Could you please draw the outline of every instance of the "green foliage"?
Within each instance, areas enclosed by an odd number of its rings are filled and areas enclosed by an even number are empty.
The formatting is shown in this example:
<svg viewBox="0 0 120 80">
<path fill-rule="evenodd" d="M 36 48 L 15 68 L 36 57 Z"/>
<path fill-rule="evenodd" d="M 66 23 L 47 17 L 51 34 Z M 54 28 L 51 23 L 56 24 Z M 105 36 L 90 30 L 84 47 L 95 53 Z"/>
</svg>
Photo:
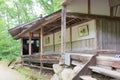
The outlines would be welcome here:
<svg viewBox="0 0 120 80">
<path fill-rule="evenodd" d="M 52 13 L 60 9 L 61 7 L 60 2 L 62 1 L 60 0 L 38 0 L 39 4 L 40 4 L 42 9 L 43 9 L 43 14 L 47 15 L 48 14 Z"/>
<path fill-rule="evenodd" d="M 55 11 L 60 9 L 60 0 L 0 0 L 0 59 L 6 59 L 10 60 L 15 59 L 15 58 L 20 56 L 20 41 L 13 40 L 13 39 L 8 32 L 8 28 L 9 29 L 16 26 L 26 22 L 28 22 L 33 19 L 37 17 L 38 15 L 37 13 L 41 13 L 40 11 L 41 11 L 42 11 L 44 15 L 49 14 L 55 12 Z M 39 6 L 39 9 L 37 10 L 37 9 Z M 36 11 L 36 10 L 38 11 L 36 13 Z M 38 10 L 40 10 L 39 12 Z"/>
</svg>

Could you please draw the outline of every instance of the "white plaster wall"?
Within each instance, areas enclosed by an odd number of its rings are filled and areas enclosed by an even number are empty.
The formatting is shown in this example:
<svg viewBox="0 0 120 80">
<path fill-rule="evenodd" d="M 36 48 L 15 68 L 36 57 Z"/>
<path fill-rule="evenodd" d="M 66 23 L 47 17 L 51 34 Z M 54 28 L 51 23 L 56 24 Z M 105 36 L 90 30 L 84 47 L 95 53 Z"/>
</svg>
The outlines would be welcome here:
<svg viewBox="0 0 120 80">
<path fill-rule="evenodd" d="M 47 35 L 43 37 L 44 46 L 49 46 L 53 45 L 53 34 L 49 34 L 51 35 Z M 45 43 L 45 39 L 46 37 L 50 37 L 50 43 L 48 44 Z"/>
<path fill-rule="evenodd" d="M 57 32 L 55 34 L 55 44 L 60 44 L 61 42 L 61 40 L 59 40 L 59 36 L 61 36 L 61 31 Z M 66 31 L 66 42 L 70 42 L 70 29 L 69 27 Z"/>
</svg>

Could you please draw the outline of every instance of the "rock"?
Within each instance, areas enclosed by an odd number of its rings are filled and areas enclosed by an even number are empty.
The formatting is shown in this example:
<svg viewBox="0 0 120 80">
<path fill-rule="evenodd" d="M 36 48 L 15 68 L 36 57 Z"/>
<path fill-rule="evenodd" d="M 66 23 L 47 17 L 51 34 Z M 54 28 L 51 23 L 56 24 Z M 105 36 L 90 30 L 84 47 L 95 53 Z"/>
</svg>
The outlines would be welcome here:
<svg viewBox="0 0 120 80">
<path fill-rule="evenodd" d="M 61 76 L 62 80 L 72 80 L 72 79 L 75 75 L 75 74 L 74 70 L 70 69 L 65 69 L 61 72 Z"/>
<path fill-rule="evenodd" d="M 78 66 L 75 66 L 73 70 L 74 70 L 74 71 L 76 75 L 82 68 L 82 66 L 80 65 L 76 65 Z"/>
<path fill-rule="evenodd" d="M 52 80 L 60 80 L 58 75 L 56 74 L 54 74 L 51 79 Z"/>
<path fill-rule="evenodd" d="M 54 69 L 55 74 L 58 74 L 62 72 L 63 68 L 63 67 L 58 64 L 54 64 L 53 67 L 53 71 Z"/>
</svg>

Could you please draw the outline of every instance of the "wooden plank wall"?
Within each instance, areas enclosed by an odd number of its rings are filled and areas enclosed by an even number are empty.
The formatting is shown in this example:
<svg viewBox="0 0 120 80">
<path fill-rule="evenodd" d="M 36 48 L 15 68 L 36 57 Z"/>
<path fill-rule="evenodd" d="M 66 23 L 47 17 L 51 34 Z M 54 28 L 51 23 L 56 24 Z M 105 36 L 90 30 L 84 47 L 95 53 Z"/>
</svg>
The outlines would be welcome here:
<svg viewBox="0 0 120 80">
<path fill-rule="evenodd" d="M 80 24 L 75 25 L 77 26 L 71 26 L 71 28 L 67 28 L 66 33 L 66 52 L 85 52 L 91 50 L 96 50 L 97 46 L 96 48 L 96 21 L 94 20 L 93 20 Z M 47 54 L 57 54 L 61 52 L 60 49 L 61 51 L 61 31 L 57 31 L 59 32 L 53 32 L 55 33 L 44 36 L 44 53 Z M 88 35 L 84 36 L 81 37 L 79 34 L 79 28 L 83 26 L 84 26 L 87 25 L 88 27 Z M 49 36 L 51 41 L 50 42 L 49 44 L 45 44 L 45 38 L 47 37 Z M 54 42 L 53 40 L 54 38 Z"/>
<path fill-rule="evenodd" d="M 96 24 L 97 22 L 97 31 L 98 45 L 98 49 L 100 50 L 105 49 L 110 50 L 114 50 L 119 52 L 120 50 L 120 21 L 115 20 L 101 19 L 97 19 Z"/>
<path fill-rule="evenodd" d="M 77 25 L 73 27 L 72 28 L 72 52 L 86 52 L 88 50 L 96 50 L 96 25 L 95 20 L 91 20 L 91 21 L 86 22 L 82 24 Z M 79 28 L 85 26 L 85 25 L 88 26 L 88 35 L 80 37 L 82 36 L 79 36 Z"/>
</svg>

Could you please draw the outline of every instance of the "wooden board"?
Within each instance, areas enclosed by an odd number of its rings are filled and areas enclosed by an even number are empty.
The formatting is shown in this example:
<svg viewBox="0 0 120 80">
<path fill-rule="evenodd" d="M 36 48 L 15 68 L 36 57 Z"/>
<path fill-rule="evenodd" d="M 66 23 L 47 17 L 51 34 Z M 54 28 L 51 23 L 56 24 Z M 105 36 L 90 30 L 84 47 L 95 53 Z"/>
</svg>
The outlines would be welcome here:
<svg viewBox="0 0 120 80">
<path fill-rule="evenodd" d="M 107 19 L 100 19 L 96 21 L 97 25 L 97 35 L 98 45 L 98 49 L 105 49 L 112 50 L 116 51 L 116 53 L 120 51 L 120 30 L 119 32 L 120 26 L 119 28 L 120 24 L 120 21 L 111 20 Z"/>
<path fill-rule="evenodd" d="M 92 71 L 102 74 L 108 76 L 112 77 L 116 79 L 120 79 L 120 72 L 114 71 L 115 70 L 110 70 L 99 67 L 95 66 L 88 67 L 93 70 Z"/>
<path fill-rule="evenodd" d="M 120 59 L 118 58 L 105 56 L 99 56 L 95 59 L 97 59 L 97 65 L 102 65 L 116 68 L 120 69 Z M 72 60 L 73 60 L 85 63 L 86 62 L 93 56 L 90 54 L 79 54 L 81 53 L 77 54 L 73 53 L 75 54 L 71 54 L 71 56 Z"/>
<path fill-rule="evenodd" d="M 81 76 L 79 77 L 83 80 L 98 80 L 88 75 L 85 76 Z"/>
</svg>

